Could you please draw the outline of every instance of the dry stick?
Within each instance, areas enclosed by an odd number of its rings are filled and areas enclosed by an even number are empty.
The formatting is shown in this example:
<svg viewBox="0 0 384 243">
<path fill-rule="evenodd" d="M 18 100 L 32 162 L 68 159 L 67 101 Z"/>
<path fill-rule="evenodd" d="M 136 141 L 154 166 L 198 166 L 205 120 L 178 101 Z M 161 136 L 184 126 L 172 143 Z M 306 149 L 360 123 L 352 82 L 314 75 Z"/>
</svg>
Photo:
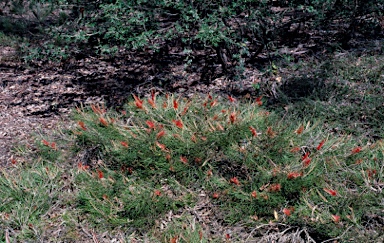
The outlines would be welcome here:
<svg viewBox="0 0 384 243">
<path fill-rule="evenodd" d="M 344 234 L 346 234 L 347 231 L 351 228 L 353 227 L 351 226 L 349 226 L 340 236 L 330 239 L 323 241 L 320 243 L 332 242 L 342 238 Z"/>
<path fill-rule="evenodd" d="M 9 236 L 9 232 L 7 228 L 5 232 L 5 237 L 6 243 L 10 243 L 11 242 Z"/>
<path fill-rule="evenodd" d="M 263 224 L 255 228 L 251 231 L 249 235 L 245 241 L 246 242 L 248 242 L 249 238 L 251 237 L 255 230 L 257 230 L 266 226 L 271 226 L 271 224 Z M 274 225 L 278 225 L 287 226 L 287 225 L 279 223 Z"/>
<path fill-rule="evenodd" d="M 94 243 L 99 243 L 99 242 L 95 233 L 94 232 L 93 230 L 92 232 L 92 238 Z"/>
</svg>

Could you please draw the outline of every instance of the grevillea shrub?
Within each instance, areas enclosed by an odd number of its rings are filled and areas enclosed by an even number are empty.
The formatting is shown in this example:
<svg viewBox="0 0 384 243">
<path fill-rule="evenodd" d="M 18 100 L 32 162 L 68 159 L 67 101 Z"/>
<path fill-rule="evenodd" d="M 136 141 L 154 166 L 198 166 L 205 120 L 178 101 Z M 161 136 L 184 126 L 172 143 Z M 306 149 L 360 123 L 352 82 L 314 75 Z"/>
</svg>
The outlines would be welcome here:
<svg viewBox="0 0 384 243">
<path fill-rule="evenodd" d="M 118 111 L 108 111 L 97 106 L 83 110 L 79 109 L 76 114 L 77 126 L 73 131 L 76 141 L 75 151 L 93 151 L 80 167 L 91 166 L 85 170 L 93 174 L 93 179 L 102 185 L 99 198 L 105 194 L 109 199 L 121 194 L 119 188 L 112 189 L 120 183 L 134 184 L 143 181 L 150 184 L 140 196 L 141 200 L 150 199 L 156 205 L 158 197 L 166 197 L 159 206 L 158 211 L 144 210 L 142 214 L 127 214 L 131 208 L 116 209 L 114 219 L 128 216 L 133 220 L 137 216 L 148 223 L 148 214 L 158 215 L 165 211 L 185 205 L 184 199 L 193 204 L 196 199 L 191 191 L 203 191 L 218 211 L 225 223 L 278 221 L 310 226 L 321 231 L 326 231 L 329 236 L 336 236 L 356 221 L 362 220 L 366 212 L 376 212 L 381 199 L 378 195 L 377 183 L 381 180 L 380 162 L 383 158 L 381 142 L 366 144 L 346 136 L 331 135 L 323 131 L 320 122 L 300 121 L 293 123 L 287 123 L 262 108 L 262 99 L 245 102 L 241 102 L 231 97 L 222 98 L 214 96 L 186 98 L 169 95 L 158 97 L 153 93 L 146 98 L 137 96 L 122 109 Z M 83 206 L 93 202 L 89 193 L 88 198 L 83 195 L 79 200 Z M 51 142 L 45 146 L 52 150 Z M 126 182 L 119 182 L 119 178 L 125 178 Z M 177 201 L 175 195 L 181 195 Z M 131 200 L 128 207 L 133 207 Z M 146 208 L 146 204 L 139 204 Z"/>
</svg>

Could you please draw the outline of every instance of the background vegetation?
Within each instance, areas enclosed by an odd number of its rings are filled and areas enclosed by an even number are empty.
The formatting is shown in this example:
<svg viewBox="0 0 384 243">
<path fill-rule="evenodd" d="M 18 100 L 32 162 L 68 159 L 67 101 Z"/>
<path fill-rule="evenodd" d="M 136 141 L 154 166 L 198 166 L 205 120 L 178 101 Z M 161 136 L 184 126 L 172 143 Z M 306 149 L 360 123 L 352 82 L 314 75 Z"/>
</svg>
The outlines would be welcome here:
<svg viewBox="0 0 384 243">
<path fill-rule="evenodd" d="M 280 46 L 295 46 L 300 43 L 317 48 L 325 47 L 334 50 L 341 48 L 348 49 L 352 46 L 351 40 L 358 38 L 368 38 L 377 37 L 382 31 L 383 2 L 375 0 L 361 1 L 344 0 L 328 1 L 321 0 L 309 1 L 254 1 L 244 0 L 211 2 L 203 0 L 193 1 L 155 1 L 147 0 L 129 1 L 123 0 L 109 1 L 29 1 L 11 0 L 2 2 L 3 14 L 1 24 L 4 33 L 34 37 L 19 47 L 26 60 L 45 59 L 64 60 L 71 57 L 82 58 L 92 55 L 110 55 L 122 50 L 149 53 L 160 58 L 164 55 L 173 55 L 180 56 L 183 63 L 188 65 L 203 58 L 207 68 L 215 64 L 220 64 L 224 73 L 232 78 L 240 78 L 245 64 L 255 61 L 263 50 L 271 51 Z"/>
</svg>

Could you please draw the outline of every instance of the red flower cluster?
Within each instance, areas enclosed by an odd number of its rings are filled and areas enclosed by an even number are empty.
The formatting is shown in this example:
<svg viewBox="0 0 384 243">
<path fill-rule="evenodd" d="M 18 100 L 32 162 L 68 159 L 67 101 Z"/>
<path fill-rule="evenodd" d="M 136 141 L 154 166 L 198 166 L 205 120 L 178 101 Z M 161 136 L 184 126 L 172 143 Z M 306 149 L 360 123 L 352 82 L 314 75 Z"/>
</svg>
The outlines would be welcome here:
<svg viewBox="0 0 384 243">
<path fill-rule="evenodd" d="M 156 104 L 155 102 L 156 98 L 156 94 L 154 90 L 152 90 L 151 94 L 151 98 L 148 98 L 148 103 L 154 108 L 156 108 Z"/>
<path fill-rule="evenodd" d="M 294 179 L 299 177 L 303 175 L 303 173 L 302 172 L 298 173 L 300 172 L 289 172 L 287 175 L 287 179 Z"/>
<path fill-rule="evenodd" d="M 351 152 L 352 154 L 356 154 L 362 151 L 362 148 L 360 147 L 357 147 L 353 148 Z"/>
<path fill-rule="evenodd" d="M 42 142 L 45 146 L 49 147 L 55 150 L 57 150 L 56 143 L 55 142 L 51 142 L 51 143 L 43 139 Z"/>
<path fill-rule="evenodd" d="M 133 94 L 133 96 L 135 100 L 135 104 L 138 109 L 144 109 L 143 104 L 143 100 L 139 99 L 136 95 Z"/>
<path fill-rule="evenodd" d="M 253 137 L 257 137 L 257 133 L 256 129 L 251 126 L 249 128 L 251 132 Z"/>
<path fill-rule="evenodd" d="M 230 179 L 230 183 L 232 183 L 238 186 L 240 185 L 240 183 L 237 177 L 234 177 Z"/>
<path fill-rule="evenodd" d="M 269 187 L 269 191 L 273 192 L 277 192 L 281 190 L 281 184 L 277 183 L 275 184 L 271 184 Z"/>
<path fill-rule="evenodd" d="M 325 142 L 325 140 L 322 140 L 319 144 L 316 149 L 319 150 L 321 149 Z"/>
<path fill-rule="evenodd" d="M 303 130 L 304 130 L 304 126 L 302 125 L 294 132 L 299 135 L 302 134 Z"/>
<path fill-rule="evenodd" d="M 311 158 L 309 158 L 309 154 L 311 153 L 307 152 L 306 152 L 304 156 L 302 157 L 303 165 L 304 167 L 308 167 L 311 161 Z"/>
<path fill-rule="evenodd" d="M 107 127 L 108 126 L 108 122 L 103 118 L 101 117 L 100 116 L 99 121 L 103 126 Z"/>
<path fill-rule="evenodd" d="M 183 128 L 183 124 L 181 120 L 175 120 L 171 121 L 179 128 L 182 129 Z"/>
<path fill-rule="evenodd" d="M 337 191 L 335 190 L 324 188 L 323 189 L 323 190 L 332 196 L 337 196 Z"/>
<path fill-rule="evenodd" d="M 87 129 L 83 121 L 79 121 L 78 123 L 82 130 L 86 131 Z"/>
</svg>

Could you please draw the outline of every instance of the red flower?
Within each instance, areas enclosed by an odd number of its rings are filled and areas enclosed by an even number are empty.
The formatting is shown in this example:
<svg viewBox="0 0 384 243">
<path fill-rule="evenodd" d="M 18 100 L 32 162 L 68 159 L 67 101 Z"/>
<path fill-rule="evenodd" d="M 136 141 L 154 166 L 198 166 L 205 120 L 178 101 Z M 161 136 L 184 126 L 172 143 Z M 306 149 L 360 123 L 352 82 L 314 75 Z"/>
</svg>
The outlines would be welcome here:
<svg viewBox="0 0 384 243">
<path fill-rule="evenodd" d="M 133 173 L 133 168 L 131 167 L 128 168 L 128 173 L 131 174 Z"/>
<path fill-rule="evenodd" d="M 332 196 L 337 196 L 337 191 L 335 190 L 324 188 L 323 189 L 323 190 Z"/>
<path fill-rule="evenodd" d="M 91 105 L 91 108 L 94 112 L 95 113 L 99 115 L 103 114 L 104 112 L 100 109 L 98 105 L 97 106 L 93 105 Z"/>
<path fill-rule="evenodd" d="M 217 105 L 217 99 L 213 100 L 210 104 L 210 106 L 211 108 Z"/>
<path fill-rule="evenodd" d="M 165 135 L 165 131 L 164 130 L 160 131 L 158 134 L 157 132 L 156 139 L 159 139 Z"/>
<path fill-rule="evenodd" d="M 55 142 L 51 142 L 51 143 L 43 139 L 42 142 L 45 146 L 49 147 L 55 150 L 57 149 L 56 144 Z"/>
<path fill-rule="evenodd" d="M 376 175 L 377 174 L 377 170 L 373 169 L 370 169 L 366 170 L 369 180 L 370 179 Z"/>
<path fill-rule="evenodd" d="M 236 116 L 236 112 L 232 112 L 230 115 L 229 119 L 230 117 L 230 121 L 232 125 L 236 120 L 238 118 Z"/>
<path fill-rule="evenodd" d="M 191 136 L 191 140 L 195 143 L 197 143 L 197 139 L 195 135 L 194 134 Z"/>
<path fill-rule="evenodd" d="M 276 136 L 276 134 L 272 129 L 272 127 L 268 127 L 266 133 L 268 136 L 272 138 Z"/>
<path fill-rule="evenodd" d="M 181 136 L 178 134 L 173 134 L 173 136 L 174 138 L 182 140 Z"/>
<path fill-rule="evenodd" d="M 251 126 L 249 128 L 251 132 L 253 137 L 257 137 L 257 133 L 256 129 Z"/>
<path fill-rule="evenodd" d="M 11 158 L 11 162 L 14 166 L 17 162 L 17 160 L 13 158 Z"/>
<path fill-rule="evenodd" d="M 42 142 L 44 145 L 50 147 L 50 143 L 47 141 L 43 139 Z"/>
<path fill-rule="evenodd" d="M 332 218 L 335 223 L 339 223 L 340 219 L 340 216 L 336 215 L 332 215 Z"/>
<path fill-rule="evenodd" d="M 103 118 L 101 117 L 100 116 L 99 121 L 103 126 L 107 127 L 108 126 L 108 122 Z"/>
<path fill-rule="evenodd" d="M 252 191 L 251 196 L 253 198 L 257 198 L 257 192 L 256 191 Z"/>
<path fill-rule="evenodd" d="M 281 190 L 281 184 L 275 183 L 277 184 L 271 184 L 269 187 L 269 191 L 276 192 Z"/>
<path fill-rule="evenodd" d="M 99 180 L 100 178 L 101 180 L 104 176 L 102 171 L 101 170 L 97 170 Z"/>
<path fill-rule="evenodd" d="M 229 101 L 233 103 L 234 101 L 235 103 L 236 99 L 229 95 L 228 96 Z"/>
<path fill-rule="evenodd" d="M 322 140 L 319 144 L 316 149 L 319 150 L 321 149 L 325 142 L 325 140 Z"/>
<path fill-rule="evenodd" d="M 154 189 L 154 195 L 157 196 L 161 196 L 161 191 L 156 189 L 155 191 Z"/>
<path fill-rule="evenodd" d="M 208 170 L 207 173 L 208 178 L 209 177 L 213 175 L 213 174 L 212 170 Z"/>
<path fill-rule="evenodd" d="M 240 183 L 237 177 L 234 177 L 230 179 L 230 183 L 232 183 L 238 186 L 240 185 Z"/>
<path fill-rule="evenodd" d="M 174 236 L 176 237 L 171 238 L 170 243 L 177 243 L 178 239 L 178 236 Z"/>
<path fill-rule="evenodd" d="M 187 115 L 187 112 L 192 102 L 193 101 L 189 100 L 183 109 L 183 112 L 179 115 L 184 116 L 186 113 Z"/>
<path fill-rule="evenodd" d="M 142 109 L 143 109 L 143 101 L 140 99 L 134 94 L 133 95 L 133 96 L 135 100 L 135 104 L 137 108 Z"/>
<path fill-rule="evenodd" d="M 296 153 L 300 151 L 300 147 L 295 147 L 291 149 L 290 152 L 292 153 Z"/>
<path fill-rule="evenodd" d="M 294 132 L 299 135 L 302 134 L 303 130 L 304 130 L 304 126 L 302 125 Z"/>
<path fill-rule="evenodd" d="M 356 154 L 360 152 L 361 152 L 362 148 L 361 147 L 357 147 L 352 149 L 352 154 Z"/>
<path fill-rule="evenodd" d="M 151 93 L 151 98 L 148 98 L 148 103 L 154 108 L 156 108 L 155 99 L 156 101 L 156 94 L 154 90 L 152 90 Z"/>
<path fill-rule="evenodd" d="M 285 208 L 284 207 L 283 212 L 286 216 L 290 216 L 292 212 L 291 209 L 287 208 Z"/>
<path fill-rule="evenodd" d="M 81 170 L 85 171 L 89 169 L 90 168 L 89 165 L 83 165 L 82 162 L 79 162 L 78 165 L 78 169 Z"/>
<path fill-rule="evenodd" d="M 183 124 L 181 120 L 175 120 L 171 121 L 179 128 L 182 129 L 183 128 Z"/>
<path fill-rule="evenodd" d="M 155 101 L 149 98 L 148 97 L 148 102 L 153 108 L 157 108 L 156 107 Z"/>
<path fill-rule="evenodd" d="M 310 165 L 311 159 L 312 158 L 307 158 L 303 160 L 303 165 L 304 167 L 308 167 Z"/>
<path fill-rule="evenodd" d="M 356 166 L 357 164 L 361 164 L 363 161 L 364 160 L 360 158 L 356 160 L 355 162 Z"/>
<path fill-rule="evenodd" d="M 84 167 L 83 166 L 82 162 L 78 162 L 78 164 L 77 165 L 79 170 L 80 170 Z"/>
<path fill-rule="evenodd" d="M 310 162 L 311 162 L 311 158 L 309 158 L 310 152 L 306 152 L 304 156 L 302 158 L 304 168 L 305 167 L 309 166 Z"/>
<path fill-rule="evenodd" d="M 216 127 L 218 130 L 223 131 L 225 130 L 223 126 L 222 125 L 218 123 Z"/>
<path fill-rule="evenodd" d="M 306 152 L 304 156 L 302 158 L 303 161 L 307 159 L 309 157 L 310 153 L 311 152 Z"/>
<path fill-rule="evenodd" d="M 216 192 L 215 193 L 214 192 L 212 196 L 214 199 L 218 199 L 219 198 L 219 194 Z"/>
<path fill-rule="evenodd" d="M 180 156 L 180 161 L 184 163 L 184 164 L 188 164 L 188 159 L 184 156 Z"/>
<path fill-rule="evenodd" d="M 86 131 L 87 129 L 85 126 L 85 125 L 83 121 L 79 121 L 78 123 L 82 130 Z"/>
<path fill-rule="evenodd" d="M 124 141 L 122 141 L 120 142 L 122 146 L 128 148 L 128 143 Z"/>
<path fill-rule="evenodd" d="M 294 179 L 299 177 L 303 175 L 301 171 L 301 173 L 297 172 L 289 172 L 287 175 L 287 179 Z"/>
<path fill-rule="evenodd" d="M 168 152 L 168 151 L 165 145 L 160 143 L 156 141 L 156 145 L 163 151 Z"/>
<path fill-rule="evenodd" d="M 178 102 L 175 100 L 173 100 L 173 106 L 176 111 L 178 108 Z"/>
<path fill-rule="evenodd" d="M 155 129 L 155 124 L 151 121 L 147 120 L 146 123 L 147 124 L 149 128 L 154 129 Z"/>
<path fill-rule="evenodd" d="M 256 103 L 259 107 L 260 106 L 263 104 L 262 100 L 263 96 L 259 96 L 261 97 L 256 98 Z"/>
<path fill-rule="evenodd" d="M 55 150 L 57 149 L 56 144 L 55 142 L 51 142 L 50 147 Z"/>
<path fill-rule="evenodd" d="M 295 147 L 291 149 L 290 152 L 295 153 L 299 152 L 300 151 L 300 147 Z"/>
<path fill-rule="evenodd" d="M 152 90 L 151 93 L 151 98 L 154 102 L 156 98 L 156 94 L 155 90 Z"/>
</svg>

